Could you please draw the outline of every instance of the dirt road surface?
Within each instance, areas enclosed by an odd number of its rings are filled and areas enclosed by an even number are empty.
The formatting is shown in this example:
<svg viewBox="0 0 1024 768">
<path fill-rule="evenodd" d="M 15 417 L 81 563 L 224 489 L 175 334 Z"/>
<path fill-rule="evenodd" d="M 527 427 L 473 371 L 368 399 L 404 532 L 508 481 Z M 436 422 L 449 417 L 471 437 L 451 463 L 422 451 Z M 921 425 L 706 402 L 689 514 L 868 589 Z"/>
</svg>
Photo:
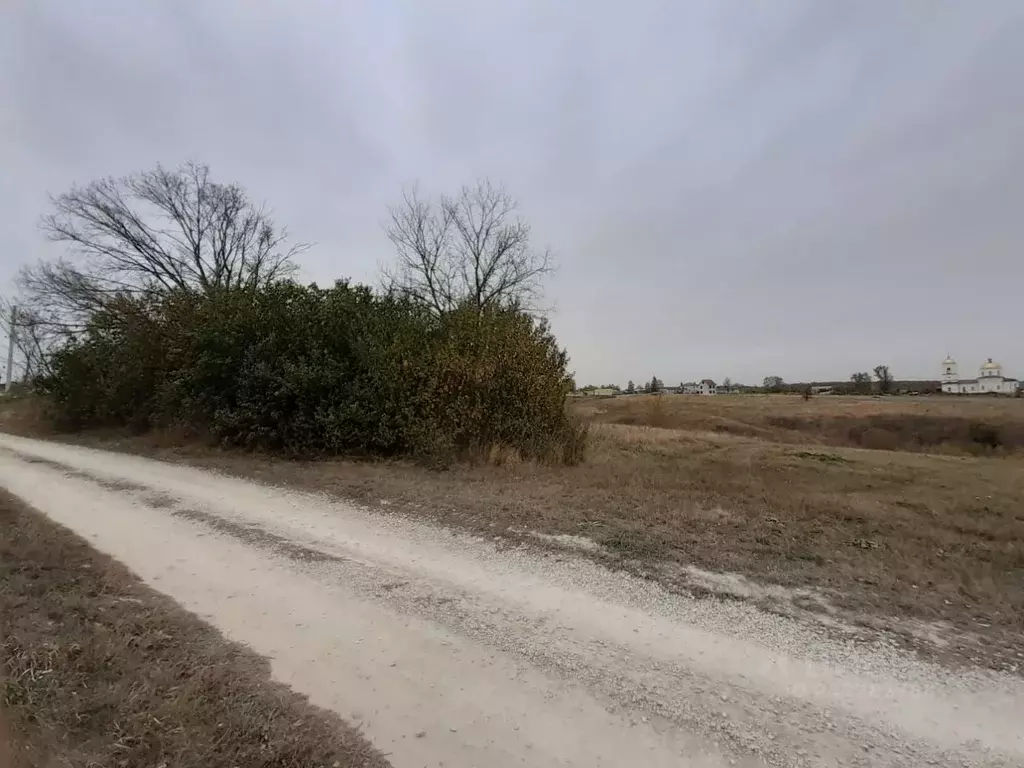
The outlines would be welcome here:
<svg viewBox="0 0 1024 768">
<path fill-rule="evenodd" d="M 981 670 L 950 670 L 919 659 L 885 640 L 855 640 L 838 629 L 769 614 L 741 601 L 671 595 L 652 583 L 611 571 L 572 554 L 537 551 L 498 539 L 481 539 L 318 496 L 277 489 L 143 458 L 0 435 L 0 482 L 56 521 L 85 537 L 230 637 L 271 658 L 275 676 L 362 727 L 396 767 L 499 768 L 518 766 L 1024 766 L 1024 687 L 1020 679 Z"/>
</svg>

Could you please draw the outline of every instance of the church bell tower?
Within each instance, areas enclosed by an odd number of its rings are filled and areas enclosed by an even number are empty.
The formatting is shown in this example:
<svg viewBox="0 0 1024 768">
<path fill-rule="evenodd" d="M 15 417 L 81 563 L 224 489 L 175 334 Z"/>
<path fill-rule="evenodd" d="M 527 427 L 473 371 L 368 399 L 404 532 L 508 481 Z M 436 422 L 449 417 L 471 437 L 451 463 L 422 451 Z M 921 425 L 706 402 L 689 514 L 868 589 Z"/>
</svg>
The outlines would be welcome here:
<svg viewBox="0 0 1024 768">
<path fill-rule="evenodd" d="M 957 365 L 956 361 L 947 355 L 947 357 L 942 364 L 942 379 L 943 383 L 952 382 L 956 382 L 959 378 Z"/>
</svg>

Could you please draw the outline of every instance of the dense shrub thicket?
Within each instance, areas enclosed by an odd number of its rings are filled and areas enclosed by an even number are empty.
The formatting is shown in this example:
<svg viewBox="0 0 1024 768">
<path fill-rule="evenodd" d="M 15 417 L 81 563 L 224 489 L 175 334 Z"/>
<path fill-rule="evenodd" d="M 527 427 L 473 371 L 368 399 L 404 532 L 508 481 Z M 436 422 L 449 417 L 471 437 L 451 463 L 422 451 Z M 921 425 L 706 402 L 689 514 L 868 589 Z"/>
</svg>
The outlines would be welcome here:
<svg viewBox="0 0 1024 768">
<path fill-rule="evenodd" d="M 86 332 L 54 354 L 50 374 L 41 384 L 50 397 L 55 424 L 66 429 L 124 425 L 140 431 L 163 426 L 184 426 L 230 445 L 301 455 L 361 452 L 382 455 L 406 454 L 443 460 L 498 448 L 532 459 L 573 463 L 581 460 L 586 431 L 566 412 L 565 399 L 572 386 L 565 355 L 544 322 L 511 308 L 461 308 L 437 316 L 403 300 L 342 282 L 329 289 L 283 281 L 261 287 L 228 289 L 201 295 L 182 291 L 151 300 L 121 299 L 92 314 Z"/>
</svg>

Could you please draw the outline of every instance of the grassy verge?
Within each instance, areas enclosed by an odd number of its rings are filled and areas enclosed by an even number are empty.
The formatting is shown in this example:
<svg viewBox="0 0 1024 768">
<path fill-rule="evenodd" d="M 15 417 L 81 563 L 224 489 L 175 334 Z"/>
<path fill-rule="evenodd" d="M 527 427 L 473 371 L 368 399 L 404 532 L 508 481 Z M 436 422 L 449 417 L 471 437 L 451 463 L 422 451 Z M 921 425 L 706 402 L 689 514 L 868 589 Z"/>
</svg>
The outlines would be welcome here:
<svg viewBox="0 0 1024 768">
<path fill-rule="evenodd" d="M 24 768 L 51 766 L 145 766 L 170 768 L 293 767 L 385 768 L 387 764 L 355 729 L 270 678 L 269 665 L 264 659 L 220 636 L 216 631 L 163 596 L 144 586 L 123 566 L 89 547 L 83 540 L 0 491 L 0 611 L 4 624 L 0 710 L 0 764 Z"/>
</svg>

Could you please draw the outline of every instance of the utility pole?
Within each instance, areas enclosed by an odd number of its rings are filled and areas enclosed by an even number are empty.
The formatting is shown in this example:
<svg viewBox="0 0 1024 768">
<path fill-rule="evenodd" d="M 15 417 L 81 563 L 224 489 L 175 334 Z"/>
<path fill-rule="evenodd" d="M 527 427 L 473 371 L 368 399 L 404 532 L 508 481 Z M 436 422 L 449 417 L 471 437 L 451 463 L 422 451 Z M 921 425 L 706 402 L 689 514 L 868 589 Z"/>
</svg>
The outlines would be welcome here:
<svg viewBox="0 0 1024 768">
<path fill-rule="evenodd" d="M 10 393 L 12 386 L 13 368 L 14 352 L 16 336 L 16 319 L 17 307 L 12 305 L 9 326 L 9 341 L 6 371 L 6 383 L 5 392 Z"/>
</svg>

